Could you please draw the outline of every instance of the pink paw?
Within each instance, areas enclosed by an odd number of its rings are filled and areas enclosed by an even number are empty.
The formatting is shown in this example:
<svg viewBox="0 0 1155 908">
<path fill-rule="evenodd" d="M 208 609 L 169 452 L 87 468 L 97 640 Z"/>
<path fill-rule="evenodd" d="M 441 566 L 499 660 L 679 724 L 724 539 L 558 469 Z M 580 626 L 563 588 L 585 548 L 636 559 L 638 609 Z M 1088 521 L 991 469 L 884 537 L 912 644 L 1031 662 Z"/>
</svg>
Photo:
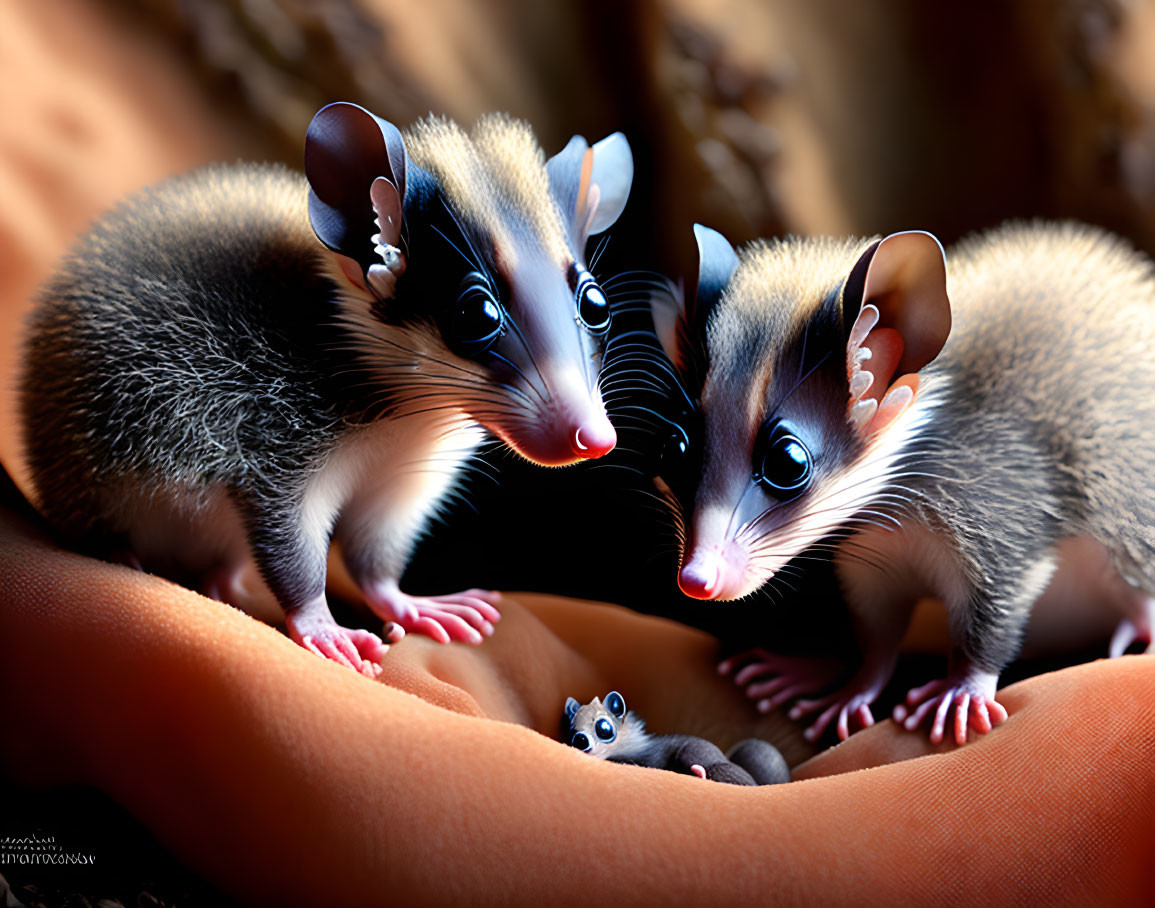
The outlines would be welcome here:
<svg viewBox="0 0 1155 908">
<path fill-rule="evenodd" d="M 930 732 L 930 741 L 936 745 L 944 739 L 947 718 L 954 709 L 954 739 L 959 746 L 966 744 L 968 728 L 984 734 L 1005 720 L 1008 715 L 1004 707 L 994 699 L 998 675 L 976 671 L 967 674 L 931 682 L 908 693 L 904 702 L 895 707 L 892 718 L 908 730 L 915 730 L 933 711 L 933 719 Z"/>
<path fill-rule="evenodd" d="M 722 661 L 718 666 L 719 673 L 725 676 L 733 673 L 734 684 L 745 688 L 746 697 L 757 701 L 756 708 L 763 713 L 771 712 L 799 695 L 816 693 L 833 685 L 843 673 L 844 668 L 838 661 L 778 655 L 761 649 L 753 649 Z"/>
<path fill-rule="evenodd" d="M 476 589 L 443 596 L 421 597 L 404 594 L 394 584 L 388 583 L 366 590 L 367 601 L 376 613 L 388 621 L 394 621 L 408 632 L 421 634 L 441 643 L 456 641 L 478 644 L 494 633 L 494 625 L 502 616 L 493 605 L 501 599 L 498 593 Z"/>
<path fill-rule="evenodd" d="M 791 719 L 797 721 L 818 712 L 817 718 L 803 731 L 804 738 L 811 742 L 817 741 L 836 718 L 836 732 L 840 740 L 846 740 L 851 733 L 852 723 L 855 730 L 871 727 L 875 722 L 870 706 L 879 693 L 876 689 L 863 689 L 854 683 L 825 697 L 808 700 L 799 700 L 788 714 Z"/>
<path fill-rule="evenodd" d="M 376 635 L 366 630 L 345 628 L 337 624 L 325 605 L 320 608 L 305 606 L 286 614 L 286 623 L 291 639 L 317 655 L 352 669 L 370 678 L 377 678 L 382 672 L 381 661 L 389 647 Z M 389 642 L 395 642 L 403 636 L 403 630 L 390 628 Z"/>
</svg>

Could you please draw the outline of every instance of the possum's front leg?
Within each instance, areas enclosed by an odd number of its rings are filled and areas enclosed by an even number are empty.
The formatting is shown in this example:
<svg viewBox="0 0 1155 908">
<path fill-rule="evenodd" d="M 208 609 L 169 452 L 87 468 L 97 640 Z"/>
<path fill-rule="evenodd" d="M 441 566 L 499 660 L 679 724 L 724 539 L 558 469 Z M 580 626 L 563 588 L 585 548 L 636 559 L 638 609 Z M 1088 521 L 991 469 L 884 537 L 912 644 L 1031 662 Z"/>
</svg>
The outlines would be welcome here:
<svg viewBox="0 0 1155 908">
<path fill-rule="evenodd" d="M 1050 582 L 1056 568 L 1056 554 L 1046 549 L 1031 556 L 996 562 L 988 558 L 987 568 L 976 587 L 959 589 L 952 595 L 939 591 L 949 612 L 952 653 L 946 677 L 912 689 L 895 709 L 892 717 L 910 731 L 931 717 L 930 741 L 937 744 L 945 738 L 950 720 L 956 744 L 965 745 L 969 728 L 984 734 L 1008 718 L 1005 708 L 995 700 L 999 673 L 1017 656 L 1032 608 Z"/>
<path fill-rule="evenodd" d="M 908 626 L 917 597 L 907 585 L 894 585 L 882 572 L 856 565 L 853 582 L 848 582 L 848 573 L 844 565 L 840 571 L 854 623 L 854 635 L 863 659 L 851 679 L 831 694 L 797 701 L 788 716 L 796 721 L 815 716 L 803 735 L 810 741 L 816 741 L 833 722 L 840 739 L 845 741 L 855 726 L 865 728 L 875 724 L 871 707 L 893 675 L 901 641 Z M 857 568 L 863 568 L 865 576 L 858 576 Z"/>
<path fill-rule="evenodd" d="M 410 632 L 422 634 L 442 643 L 456 641 L 478 644 L 494 632 L 494 623 L 500 620 L 500 613 L 494 606 L 499 599 L 497 593 L 476 589 L 458 593 L 433 596 L 413 596 L 400 591 L 399 581 L 415 544 L 441 497 L 442 490 L 429 485 L 440 477 L 426 477 L 426 481 L 414 483 L 401 482 L 375 488 L 364 488 L 352 496 L 338 519 L 335 532 L 347 569 L 373 611 L 387 623 L 392 622 Z M 446 485 L 451 474 L 443 477 Z"/>
<path fill-rule="evenodd" d="M 965 745 L 969 727 L 984 735 L 1007 718 L 1006 709 L 995 700 L 999 671 L 987 671 L 959 650 L 952 655 L 947 677 L 933 681 L 909 691 L 904 701 L 896 706 L 893 713 L 893 719 L 909 731 L 915 729 L 929 716 L 933 716 L 929 738 L 933 744 L 942 743 L 947 731 L 947 723 L 953 709 L 953 735 L 958 745 Z"/>
<path fill-rule="evenodd" d="M 868 546 L 902 548 L 904 543 L 890 532 L 880 540 L 870 539 L 871 534 L 858 534 L 854 555 L 844 551 L 836 554 L 835 565 L 854 624 L 854 638 L 863 658 L 855 673 L 845 682 L 846 671 L 836 660 L 806 657 L 790 657 L 759 652 L 753 661 L 736 671 L 734 681 L 747 689 L 747 695 L 759 699 L 759 710 L 766 712 L 802 695 L 788 713 L 792 720 L 810 719 L 803 736 L 815 742 L 833 722 L 840 739 L 846 739 L 855 728 L 864 728 L 875 724 L 871 707 L 893 674 L 900 644 L 921 589 L 922 580 L 915 573 L 883 571 L 874 565 L 885 562 L 884 558 L 861 558 L 861 548 Z M 732 670 L 738 660 L 727 660 L 718 667 L 724 674 Z"/>
<path fill-rule="evenodd" d="M 376 635 L 364 629 L 346 628 L 336 622 L 327 603 L 325 588 L 329 537 L 327 529 L 308 519 L 298 499 L 272 488 L 260 489 L 250 487 L 234 492 L 254 557 L 263 577 L 285 612 L 287 630 L 294 641 L 320 656 L 351 668 L 369 677 L 376 677 L 382 670 L 380 663 L 389 646 Z M 390 633 L 387 638 L 393 643 L 400 633 Z"/>
</svg>

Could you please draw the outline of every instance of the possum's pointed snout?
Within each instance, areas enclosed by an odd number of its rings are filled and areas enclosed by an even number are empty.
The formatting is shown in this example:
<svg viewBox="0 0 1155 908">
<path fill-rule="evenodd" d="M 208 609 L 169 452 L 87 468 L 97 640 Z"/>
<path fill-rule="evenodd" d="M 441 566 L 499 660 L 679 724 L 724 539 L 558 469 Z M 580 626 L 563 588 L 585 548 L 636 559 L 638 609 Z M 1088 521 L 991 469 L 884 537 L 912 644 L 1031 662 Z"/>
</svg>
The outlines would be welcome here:
<svg viewBox="0 0 1155 908">
<path fill-rule="evenodd" d="M 575 426 L 571 439 L 571 447 L 574 454 L 581 459 L 595 459 L 606 455 L 615 447 L 617 440 L 617 433 L 604 412 L 589 417 Z"/>
<path fill-rule="evenodd" d="M 558 406 L 546 413 L 532 428 L 523 429 L 516 440 L 510 439 L 510 445 L 534 462 L 548 466 L 564 466 L 580 460 L 590 460 L 602 457 L 616 446 L 617 434 L 599 401 L 592 400 L 579 407 Z"/>
<path fill-rule="evenodd" d="M 740 547 L 732 543 L 722 546 L 696 547 L 678 572 L 678 585 L 682 592 L 689 597 L 701 600 L 727 601 L 741 598 L 749 593 L 748 557 Z"/>
<path fill-rule="evenodd" d="M 617 434 L 607 415 L 599 391 L 591 389 L 582 373 L 574 367 L 553 368 L 545 365 L 541 385 L 548 392 L 537 394 L 537 404 L 531 415 L 510 426 L 498 425 L 494 429 L 510 446 L 532 462 L 545 466 L 563 466 L 604 456 L 616 446 Z"/>
<path fill-rule="evenodd" d="M 751 568 L 751 555 L 745 544 L 725 529 L 731 510 L 710 508 L 699 511 L 695 516 L 695 525 L 692 536 L 684 550 L 681 567 L 678 573 L 678 586 L 685 595 L 700 600 L 727 601 L 742 598 L 761 585 L 762 581 Z"/>
<path fill-rule="evenodd" d="M 723 558 L 715 551 L 698 551 L 681 569 L 678 576 L 678 584 L 683 593 L 692 598 L 703 600 L 716 599 L 721 591 L 724 567 Z"/>
</svg>

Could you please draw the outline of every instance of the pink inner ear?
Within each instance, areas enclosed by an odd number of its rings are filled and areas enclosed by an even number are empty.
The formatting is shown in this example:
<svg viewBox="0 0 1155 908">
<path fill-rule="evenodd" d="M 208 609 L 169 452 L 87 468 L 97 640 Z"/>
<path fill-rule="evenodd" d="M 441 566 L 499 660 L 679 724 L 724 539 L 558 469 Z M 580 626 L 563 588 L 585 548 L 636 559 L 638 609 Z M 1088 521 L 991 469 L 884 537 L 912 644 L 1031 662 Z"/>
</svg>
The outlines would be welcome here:
<svg viewBox="0 0 1155 908">
<path fill-rule="evenodd" d="M 577 227 L 582 228 L 592 216 L 588 208 L 588 197 L 592 175 L 593 155 L 593 149 L 587 149 L 583 156 L 579 182 L 576 198 L 576 208 L 574 214 L 574 222 Z"/>
<path fill-rule="evenodd" d="M 598 206 L 600 202 L 600 187 L 596 184 L 591 184 L 586 197 L 588 210 L 584 221 L 580 225 L 582 237 L 588 237 L 593 221 L 596 215 Z"/>
<path fill-rule="evenodd" d="M 338 263 L 342 272 L 348 280 L 358 288 L 362 290 L 367 290 L 364 278 L 363 278 L 360 265 L 352 259 L 340 254 L 334 253 L 333 256 Z"/>
<path fill-rule="evenodd" d="M 397 189 L 392 182 L 383 177 L 377 177 L 371 186 L 370 193 L 372 205 L 377 216 L 376 220 L 379 228 L 379 241 L 381 245 L 397 245 L 400 239 L 402 215 L 402 205 Z"/>
<path fill-rule="evenodd" d="M 863 306 L 848 336 L 847 347 L 847 373 L 850 386 L 850 407 L 864 400 L 880 400 L 902 356 L 904 345 L 901 335 L 894 329 L 878 327 L 879 311 L 875 306 L 868 304 Z"/>
<path fill-rule="evenodd" d="M 895 329 L 875 327 L 869 334 L 863 346 L 871 351 L 871 357 L 861 362 L 861 370 L 870 373 L 874 378 L 866 395 L 876 400 L 881 400 L 884 391 L 902 356 L 904 345 L 901 335 Z"/>
<path fill-rule="evenodd" d="M 878 405 L 873 417 L 864 427 L 864 435 L 871 436 L 882 433 L 910 406 L 917 394 L 920 384 L 920 379 L 917 373 L 909 373 L 902 376 L 892 384 Z"/>
<path fill-rule="evenodd" d="M 879 433 L 886 429 L 913 401 L 919 382 L 918 375 L 909 374 L 888 385 L 903 355 L 904 343 L 899 331 L 889 328 L 878 327 L 879 311 L 869 304 L 862 308 L 848 337 L 847 352 L 847 367 L 850 391 L 847 414 L 850 421 L 864 437 Z"/>
</svg>

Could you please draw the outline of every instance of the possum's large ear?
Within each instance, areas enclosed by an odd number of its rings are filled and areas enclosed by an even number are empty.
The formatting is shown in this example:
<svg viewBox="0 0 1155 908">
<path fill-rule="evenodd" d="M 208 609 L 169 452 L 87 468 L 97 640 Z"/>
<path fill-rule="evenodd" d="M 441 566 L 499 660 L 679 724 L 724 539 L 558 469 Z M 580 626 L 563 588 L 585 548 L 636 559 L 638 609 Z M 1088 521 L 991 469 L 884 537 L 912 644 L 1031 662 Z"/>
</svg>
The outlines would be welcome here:
<svg viewBox="0 0 1155 908">
<path fill-rule="evenodd" d="M 705 329 L 709 316 L 729 282 L 738 264 L 738 257 L 728 240 L 718 232 L 700 224 L 694 224 L 694 230 L 699 256 L 697 273 L 688 275 L 683 287 L 671 287 L 670 292 L 655 293 L 651 298 L 651 309 L 657 335 L 668 358 L 685 375 L 694 363 L 704 367 Z"/>
<path fill-rule="evenodd" d="M 606 230 L 619 218 L 625 206 L 633 180 L 633 158 L 628 142 L 622 133 L 615 132 L 590 148 L 582 136 L 573 136 L 564 149 L 547 162 L 547 170 L 552 190 L 568 223 L 575 250 L 581 253 L 589 236 Z"/>
<path fill-rule="evenodd" d="M 941 245 L 933 235 L 919 230 L 891 235 L 871 245 L 860 257 L 844 284 L 842 296 L 843 323 L 847 330 L 847 367 L 850 390 L 848 417 L 865 436 L 882 431 L 911 404 L 919 389 L 918 371 L 934 359 L 945 344 L 951 328 L 950 304 L 946 289 L 945 259 Z"/>
<path fill-rule="evenodd" d="M 699 253 L 699 263 L 697 284 L 693 293 L 687 295 L 693 302 L 693 321 L 704 327 L 709 316 L 731 279 L 739 263 L 738 256 L 729 241 L 719 232 L 700 224 L 694 224 L 694 231 Z"/>
<path fill-rule="evenodd" d="M 337 102 L 320 109 L 307 130 L 304 159 L 306 175 L 310 186 L 308 202 L 310 221 L 317 236 L 329 249 L 353 260 L 361 269 L 361 283 L 370 266 L 382 262 L 375 246 L 395 246 L 399 239 L 406 178 L 406 154 L 401 134 L 393 124 L 352 103 Z"/>
<path fill-rule="evenodd" d="M 580 705 L 576 699 L 572 697 L 568 697 L 565 704 L 565 714 L 566 720 L 572 723 L 573 719 L 580 707 Z"/>
</svg>

